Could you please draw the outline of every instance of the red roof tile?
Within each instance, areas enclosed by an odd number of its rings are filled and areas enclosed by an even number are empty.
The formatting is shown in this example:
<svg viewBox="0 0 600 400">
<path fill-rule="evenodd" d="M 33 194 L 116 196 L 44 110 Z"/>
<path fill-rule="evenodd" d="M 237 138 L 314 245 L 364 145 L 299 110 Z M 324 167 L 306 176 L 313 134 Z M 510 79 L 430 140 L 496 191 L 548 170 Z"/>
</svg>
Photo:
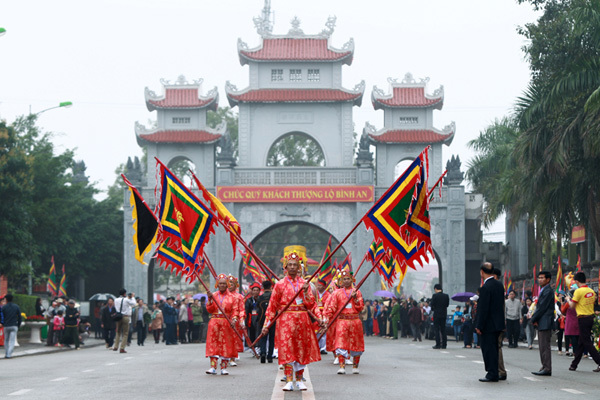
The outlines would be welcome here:
<svg viewBox="0 0 600 400">
<path fill-rule="evenodd" d="M 146 141 L 156 143 L 211 143 L 219 139 L 222 135 L 218 134 L 214 134 L 206 131 L 198 130 L 163 130 L 148 134 L 139 134 L 138 137 Z"/>
<path fill-rule="evenodd" d="M 439 143 L 443 142 L 449 145 L 454 137 L 454 131 L 447 134 L 439 133 L 432 130 L 389 130 L 379 135 L 370 134 L 369 136 L 377 142 L 388 143 Z"/>
<path fill-rule="evenodd" d="M 198 88 L 166 88 L 164 99 L 158 100 L 147 99 L 147 103 L 148 107 L 151 111 L 156 108 L 166 109 L 173 108 L 188 108 L 192 109 L 197 108 L 202 108 L 210 105 L 216 109 L 217 105 L 216 96 L 203 99 L 199 99 Z"/>
<path fill-rule="evenodd" d="M 392 107 L 428 107 L 443 103 L 443 96 L 435 98 L 427 98 L 425 95 L 425 87 L 393 87 L 393 96 L 390 98 L 384 98 L 373 96 L 373 104 L 375 109 L 382 108 L 381 105 Z"/>
<path fill-rule="evenodd" d="M 258 90 L 250 90 L 244 93 L 239 94 L 227 93 L 229 99 L 232 106 L 239 102 L 271 103 L 272 102 L 294 103 L 305 102 L 338 102 L 353 101 L 359 105 L 364 93 L 353 93 L 335 89 L 260 89 Z"/>
<path fill-rule="evenodd" d="M 240 57 L 256 61 L 339 61 L 345 59 L 347 64 L 352 63 L 352 51 L 337 51 L 328 47 L 328 39 L 310 38 L 275 38 L 273 39 L 263 39 L 262 47 L 258 49 L 246 50 L 240 50 Z M 246 63 L 242 58 L 242 65 Z"/>
</svg>

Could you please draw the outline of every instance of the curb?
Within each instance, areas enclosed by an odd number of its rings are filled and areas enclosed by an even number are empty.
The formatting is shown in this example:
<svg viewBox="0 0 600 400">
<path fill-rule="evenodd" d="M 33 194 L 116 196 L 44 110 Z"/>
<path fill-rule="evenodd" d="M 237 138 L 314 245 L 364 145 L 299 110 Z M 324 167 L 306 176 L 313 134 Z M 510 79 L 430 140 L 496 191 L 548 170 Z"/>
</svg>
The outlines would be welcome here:
<svg viewBox="0 0 600 400">
<path fill-rule="evenodd" d="M 69 351 L 75 351 L 75 348 L 57 348 L 53 347 L 47 348 L 49 346 L 43 345 L 44 348 L 40 348 L 20 351 L 15 351 L 11 358 L 24 357 L 30 356 L 47 354 L 54 353 Z M 80 348 L 83 349 L 101 346 L 105 344 L 103 341 L 99 343 L 92 343 L 81 346 Z"/>
</svg>

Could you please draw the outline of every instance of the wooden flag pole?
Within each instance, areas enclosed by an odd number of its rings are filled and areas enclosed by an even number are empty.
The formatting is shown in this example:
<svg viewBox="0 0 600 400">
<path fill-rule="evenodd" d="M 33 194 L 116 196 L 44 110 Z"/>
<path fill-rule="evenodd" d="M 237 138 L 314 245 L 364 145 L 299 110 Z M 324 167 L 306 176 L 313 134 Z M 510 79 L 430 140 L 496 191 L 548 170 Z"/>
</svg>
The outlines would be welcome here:
<svg viewBox="0 0 600 400">
<path fill-rule="evenodd" d="M 441 181 L 446 174 L 447 174 L 447 170 L 445 170 L 438 180 L 436 182 L 434 186 L 428 191 L 427 195 L 428 199 L 435 188 Z"/>
<path fill-rule="evenodd" d="M 327 326 L 323 330 L 323 331 L 318 338 L 319 341 L 322 337 L 335 321 L 348 304 L 353 300 L 351 296 L 346 302 L 343 307 L 337 310 L 332 319 L 328 322 Z M 355 288 L 357 292 L 366 280 L 368 276 L 372 273 L 379 264 L 380 260 L 385 256 L 385 252 L 379 256 L 374 264 L 367 274 L 364 276 Z"/>
<path fill-rule="evenodd" d="M 366 252 L 364 256 L 355 273 L 354 272 L 354 277 L 356 280 L 357 275 L 361 268 L 363 264 L 367 259 L 367 258 L 369 251 Z"/>
</svg>

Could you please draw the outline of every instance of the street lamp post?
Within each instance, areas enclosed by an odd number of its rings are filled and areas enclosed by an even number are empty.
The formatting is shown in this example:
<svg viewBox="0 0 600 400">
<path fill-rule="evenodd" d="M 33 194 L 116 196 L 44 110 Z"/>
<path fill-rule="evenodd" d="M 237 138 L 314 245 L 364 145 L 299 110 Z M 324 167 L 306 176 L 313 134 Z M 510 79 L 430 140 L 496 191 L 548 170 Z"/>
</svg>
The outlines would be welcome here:
<svg viewBox="0 0 600 400">
<path fill-rule="evenodd" d="M 68 108 L 72 106 L 73 104 L 72 102 L 68 101 L 63 101 L 65 102 L 60 102 L 59 105 L 48 108 L 35 113 L 33 115 L 37 116 L 46 111 L 58 108 Z M 32 114 L 31 109 L 31 105 L 30 108 L 30 114 Z"/>
</svg>

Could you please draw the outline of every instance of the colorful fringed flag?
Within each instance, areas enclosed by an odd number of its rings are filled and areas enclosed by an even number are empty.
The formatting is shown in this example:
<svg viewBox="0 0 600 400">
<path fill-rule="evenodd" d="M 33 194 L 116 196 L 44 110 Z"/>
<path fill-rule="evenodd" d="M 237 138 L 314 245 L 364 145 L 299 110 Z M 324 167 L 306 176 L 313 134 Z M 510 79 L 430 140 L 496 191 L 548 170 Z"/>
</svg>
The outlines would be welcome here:
<svg viewBox="0 0 600 400">
<path fill-rule="evenodd" d="M 176 246 L 181 252 L 184 262 L 184 269 L 193 269 L 204 246 L 208 242 L 210 234 L 214 233 L 214 226 L 216 220 L 211 211 L 187 188 L 178 179 L 165 165 L 157 161 L 160 167 L 161 187 L 158 217 L 163 230 L 158 241 L 163 241 L 167 238 L 171 238 L 170 248 Z"/>
<path fill-rule="evenodd" d="M 560 256 L 558 256 L 558 261 L 557 278 L 555 288 L 555 299 L 558 299 L 559 294 L 560 290 L 564 292 L 565 287 L 564 286 L 564 282 L 562 268 L 562 264 Z"/>
<path fill-rule="evenodd" d="M 578 256 L 576 268 L 577 272 L 581 272 L 581 258 L 579 254 Z"/>
<path fill-rule="evenodd" d="M 385 252 L 382 242 L 374 241 L 373 241 L 369 248 L 368 255 L 369 253 L 369 260 L 373 266 L 375 262 L 380 255 Z"/>
<path fill-rule="evenodd" d="M 506 294 L 508 295 L 510 291 L 514 290 L 513 289 L 513 284 L 511 275 L 511 271 L 509 271 L 508 274 L 508 279 L 506 289 Z"/>
<path fill-rule="evenodd" d="M 351 272 L 352 274 L 352 257 L 350 252 L 345 259 L 343 261 L 338 267 L 339 270 L 342 271 L 346 270 Z"/>
<path fill-rule="evenodd" d="M 537 296 L 537 264 L 535 264 L 533 270 L 533 279 L 532 292 L 532 296 Z"/>
<path fill-rule="evenodd" d="M 249 252 L 242 252 L 240 249 L 240 252 L 244 266 L 243 274 L 246 275 L 250 274 L 256 282 L 262 283 L 266 278 L 256 263 L 256 262 L 252 256 Z"/>
<path fill-rule="evenodd" d="M 421 257 L 432 247 L 429 235 L 428 210 L 429 200 L 427 196 L 427 168 L 426 155 L 428 148 L 426 148 L 411 164 L 407 169 L 388 189 L 362 219 L 367 229 L 372 229 L 376 240 L 381 240 L 385 248 L 392 251 L 392 256 L 403 268 L 407 265 L 414 269 L 414 261 L 422 265 Z"/>
<path fill-rule="evenodd" d="M 503 275 L 503 282 L 504 292 L 507 293 L 507 272 L 505 271 Z"/>
<path fill-rule="evenodd" d="M 323 265 L 321 271 L 318 275 L 318 280 L 324 280 L 328 285 L 333 277 L 333 273 L 334 267 L 332 260 L 330 258 L 324 265 L 323 263 L 329 256 L 331 252 L 331 246 L 332 236 L 330 236 L 320 263 L 319 265 Z"/>
<path fill-rule="evenodd" d="M 166 270 L 170 268 L 172 274 L 174 271 L 176 275 L 182 275 L 184 270 L 184 260 L 181 252 L 176 249 L 169 246 L 172 239 L 167 237 L 166 239 L 159 247 L 156 254 L 156 262 Z"/>
<path fill-rule="evenodd" d="M 221 201 L 212 194 L 204 187 L 195 174 L 191 173 L 193 178 L 200 191 L 201 191 L 205 200 L 214 212 L 215 211 L 219 221 L 224 225 L 231 227 L 235 231 L 237 235 L 241 237 L 241 227 L 237 220 L 221 202 Z M 235 260 L 237 239 L 230 231 L 230 236 L 233 252 L 233 257 Z"/>
<path fill-rule="evenodd" d="M 395 261 L 391 250 L 389 250 L 387 255 L 380 259 L 379 264 L 377 268 L 377 271 L 385 282 L 388 284 L 394 283 L 393 282 L 396 277 L 396 267 L 397 263 L 393 262 Z"/>
<path fill-rule="evenodd" d="M 49 292 L 52 297 L 56 297 L 57 295 L 57 288 L 56 271 L 54 259 L 54 256 L 52 256 L 51 261 L 51 265 L 48 276 L 47 287 L 47 292 Z"/>
<path fill-rule="evenodd" d="M 63 263 L 62 270 L 62 275 L 58 292 L 58 296 L 61 297 L 67 297 L 67 292 L 66 290 L 67 280 L 66 278 L 65 267 Z"/>
<path fill-rule="evenodd" d="M 133 208 L 132 211 L 133 227 L 134 231 L 133 240 L 135 251 L 135 258 L 141 263 L 145 265 L 144 259 L 144 255 L 151 250 L 157 239 L 157 233 L 159 229 L 159 223 L 156 217 L 146 202 L 142 197 L 137 188 L 121 173 L 121 176 L 131 193 L 130 198 L 130 204 Z"/>
</svg>

